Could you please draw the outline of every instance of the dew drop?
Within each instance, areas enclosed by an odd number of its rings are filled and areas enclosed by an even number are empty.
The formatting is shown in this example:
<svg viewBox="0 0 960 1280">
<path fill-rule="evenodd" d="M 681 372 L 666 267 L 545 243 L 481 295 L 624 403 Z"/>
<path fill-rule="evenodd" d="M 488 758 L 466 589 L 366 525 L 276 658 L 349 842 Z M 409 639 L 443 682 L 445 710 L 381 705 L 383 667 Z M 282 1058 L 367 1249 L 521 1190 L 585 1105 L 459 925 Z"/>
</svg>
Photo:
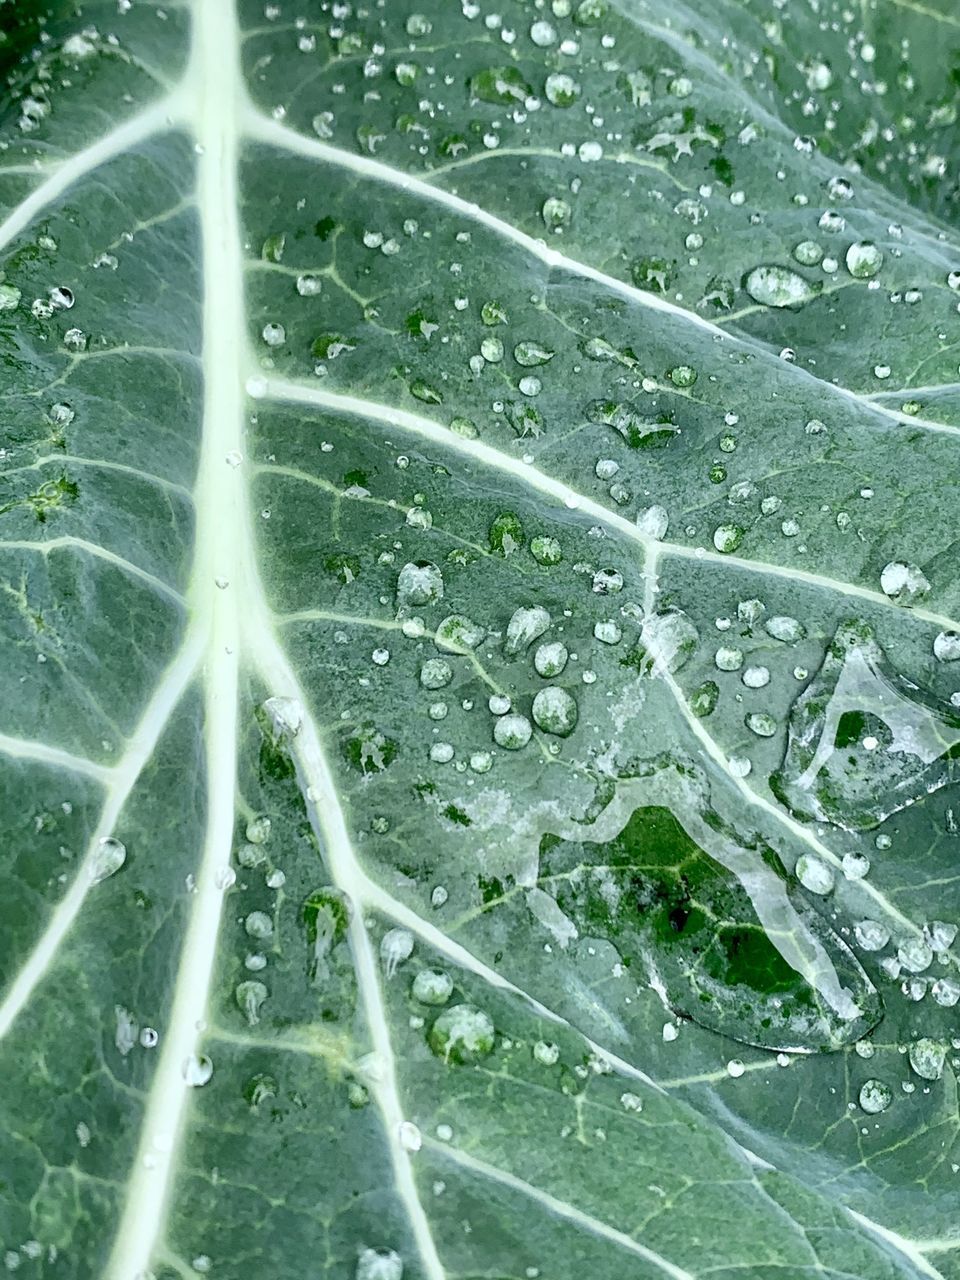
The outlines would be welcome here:
<svg viewBox="0 0 960 1280">
<path fill-rule="evenodd" d="M 861 1109 L 868 1114 L 879 1114 L 890 1106 L 893 1096 L 889 1087 L 881 1081 L 874 1079 L 868 1079 L 862 1086 L 859 1092 L 858 1099 Z"/>
<path fill-rule="evenodd" d="M 433 1023 L 428 1034 L 428 1043 L 435 1054 L 446 1061 L 461 1064 L 472 1063 L 490 1054 L 494 1048 L 495 1030 L 492 1020 L 485 1012 L 470 1004 L 460 1004 L 445 1010 Z"/>
<path fill-rule="evenodd" d="M 121 841 L 112 836 L 102 837 L 97 846 L 90 867 L 90 878 L 93 883 L 98 883 L 113 875 L 123 866 L 126 859 L 126 847 Z"/>
<path fill-rule="evenodd" d="M 191 1087 L 200 1087 L 204 1085 L 211 1079 L 213 1072 L 213 1064 L 211 1059 L 205 1055 L 191 1054 L 184 1062 L 182 1068 L 182 1075 L 187 1085 Z"/>
<path fill-rule="evenodd" d="M 751 298 L 759 304 L 777 308 L 791 307 L 803 305 L 817 295 L 819 289 L 795 272 L 784 266 L 758 266 L 748 273 L 744 281 L 744 287 Z"/>
<path fill-rule="evenodd" d="M 533 718 L 539 728 L 546 732 L 557 736 L 566 737 L 573 731 L 577 724 L 578 710 L 576 702 L 568 692 L 558 686 L 550 686 L 539 691 L 533 700 L 532 711 Z"/>
<path fill-rule="evenodd" d="M 413 951 L 414 945 L 413 935 L 407 929 L 395 928 L 386 932 L 381 940 L 380 947 L 380 957 L 384 968 L 385 976 L 389 979 L 393 977 L 399 965 L 409 958 Z"/>
</svg>

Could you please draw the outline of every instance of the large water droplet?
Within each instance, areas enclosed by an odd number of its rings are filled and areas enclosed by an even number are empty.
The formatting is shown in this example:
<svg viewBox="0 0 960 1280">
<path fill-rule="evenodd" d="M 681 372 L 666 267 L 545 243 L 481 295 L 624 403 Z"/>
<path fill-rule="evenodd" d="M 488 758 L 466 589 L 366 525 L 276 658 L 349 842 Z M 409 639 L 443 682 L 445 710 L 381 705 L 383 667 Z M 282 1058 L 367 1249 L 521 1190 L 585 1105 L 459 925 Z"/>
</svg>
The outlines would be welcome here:
<svg viewBox="0 0 960 1280">
<path fill-rule="evenodd" d="M 365 1248 L 360 1254 L 356 1265 L 355 1280 L 401 1280 L 403 1273 L 403 1262 L 400 1254 L 391 1249 L 381 1249 Z"/>
<path fill-rule="evenodd" d="M 252 980 L 240 983 L 235 990 L 235 998 L 239 1007 L 246 1017 L 248 1024 L 253 1027 L 259 1023 L 259 1013 L 261 1007 L 268 997 L 269 993 L 267 987 L 261 982 Z"/>
<path fill-rule="evenodd" d="M 446 1061 L 461 1064 L 472 1063 L 490 1054 L 494 1048 L 495 1030 L 493 1022 L 484 1011 L 470 1004 L 460 1004 L 446 1010 L 438 1016 L 429 1030 L 428 1041 L 433 1052 Z"/>
<path fill-rule="evenodd" d="M 759 304 L 777 308 L 800 306 L 818 295 L 822 286 L 812 284 L 795 272 L 785 267 L 774 265 L 755 267 L 744 279 L 744 287 L 751 298 Z"/>
<path fill-rule="evenodd" d="M 436 564 L 424 561 L 409 562 L 402 567 L 398 576 L 397 589 L 397 608 L 420 607 L 436 603 L 444 596 L 444 586 L 442 572 Z"/>
<path fill-rule="evenodd" d="M 184 1062 L 182 1066 L 182 1075 L 187 1085 L 191 1087 L 200 1087 L 204 1085 L 211 1079 L 213 1072 L 213 1064 L 210 1058 L 202 1054 L 191 1054 Z"/>
<path fill-rule="evenodd" d="M 547 610 L 541 606 L 518 608 L 511 617 L 507 626 L 504 650 L 507 655 L 514 656 L 524 652 L 533 641 L 543 635 L 550 626 L 551 618 Z"/>
<path fill-rule="evenodd" d="M 577 724 L 578 710 L 576 702 L 568 692 L 558 686 L 550 686 L 539 691 L 534 698 L 532 709 L 533 718 L 540 729 L 553 735 L 565 737 L 572 733 Z"/>
<path fill-rule="evenodd" d="M 111 836 L 101 838 L 94 852 L 90 867 L 90 878 L 93 883 L 98 883 L 113 875 L 123 866 L 126 859 L 126 847 L 120 840 Z"/>
</svg>

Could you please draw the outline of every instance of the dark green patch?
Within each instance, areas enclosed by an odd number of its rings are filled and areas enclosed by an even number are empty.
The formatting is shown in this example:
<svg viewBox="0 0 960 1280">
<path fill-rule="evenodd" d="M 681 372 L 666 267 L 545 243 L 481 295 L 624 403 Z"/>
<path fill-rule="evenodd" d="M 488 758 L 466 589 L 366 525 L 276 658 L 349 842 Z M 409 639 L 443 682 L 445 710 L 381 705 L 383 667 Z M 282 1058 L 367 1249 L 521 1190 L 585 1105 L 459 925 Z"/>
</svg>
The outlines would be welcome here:
<svg viewBox="0 0 960 1280">
<path fill-rule="evenodd" d="M 468 827 L 472 825 L 472 821 L 464 810 L 451 803 L 447 805 L 443 812 L 443 816 L 449 821 L 463 827 Z"/>
<path fill-rule="evenodd" d="M 346 760 L 355 769 L 365 775 L 384 771 L 395 760 L 398 750 L 397 743 L 372 725 L 365 725 L 345 742 L 343 749 Z"/>
<path fill-rule="evenodd" d="M 316 222 L 314 229 L 314 234 L 322 241 L 326 241 L 340 229 L 340 225 L 333 217 L 326 216 Z"/>
</svg>

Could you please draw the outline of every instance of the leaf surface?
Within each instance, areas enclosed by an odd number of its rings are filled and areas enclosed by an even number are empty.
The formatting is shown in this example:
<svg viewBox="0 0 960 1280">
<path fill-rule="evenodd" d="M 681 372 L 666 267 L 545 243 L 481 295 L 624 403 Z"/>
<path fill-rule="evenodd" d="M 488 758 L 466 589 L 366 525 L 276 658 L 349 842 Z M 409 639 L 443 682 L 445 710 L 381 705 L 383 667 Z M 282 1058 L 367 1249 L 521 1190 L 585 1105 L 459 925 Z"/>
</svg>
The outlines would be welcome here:
<svg viewBox="0 0 960 1280">
<path fill-rule="evenodd" d="M 956 140 L 960 23 L 945 0 L 774 6 L 757 1 L 397 6 L 87 0 L 81 5 L 0 3 L 6 85 L 0 122 L 0 628 L 7 668 L 0 720 L 0 801 L 4 811 L 1 1234 L 7 1269 L 25 1277 L 422 1277 L 959 1280 L 956 761 L 960 736 L 956 438 L 960 434 Z"/>
</svg>

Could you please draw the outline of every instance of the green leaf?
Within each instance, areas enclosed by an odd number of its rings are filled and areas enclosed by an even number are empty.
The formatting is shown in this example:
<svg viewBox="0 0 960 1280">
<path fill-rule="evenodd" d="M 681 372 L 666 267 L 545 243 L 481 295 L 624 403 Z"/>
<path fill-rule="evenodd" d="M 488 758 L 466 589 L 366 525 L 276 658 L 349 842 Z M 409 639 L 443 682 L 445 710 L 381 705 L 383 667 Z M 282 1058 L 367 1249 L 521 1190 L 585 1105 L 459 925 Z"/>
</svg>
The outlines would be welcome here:
<svg viewBox="0 0 960 1280">
<path fill-rule="evenodd" d="M 294 5 L 292 0 L 0 0 L 0 552 L 2 895 L 0 1237 L 6 1270 L 28 1280 L 181 1280 L 186 1276 L 438 1280 L 448 1277 L 960 1280 L 958 1058 L 960 511 L 960 235 L 956 232 L 960 21 L 946 0 L 769 5 L 765 0 L 398 6 Z"/>
</svg>

